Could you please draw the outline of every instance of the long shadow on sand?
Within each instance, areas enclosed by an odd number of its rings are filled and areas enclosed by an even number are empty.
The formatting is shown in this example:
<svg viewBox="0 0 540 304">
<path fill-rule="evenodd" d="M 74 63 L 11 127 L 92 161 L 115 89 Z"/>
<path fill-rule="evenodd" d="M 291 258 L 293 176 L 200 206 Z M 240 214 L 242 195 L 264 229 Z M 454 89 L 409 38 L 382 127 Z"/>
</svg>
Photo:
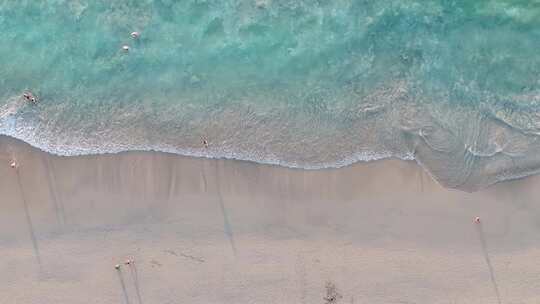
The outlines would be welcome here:
<svg viewBox="0 0 540 304">
<path fill-rule="evenodd" d="M 62 202 L 56 190 L 56 179 L 54 171 L 54 167 L 50 159 L 46 156 L 42 156 L 43 165 L 44 165 L 46 173 L 46 178 L 48 185 L 50 195 L 53 202 L 53 206 L 55 211 L 57 222 L 62 226 L 64 226 L 66 221 L 63 203 Z"/>
<path fill-rule="evenodd" d="M 475 225 L 478 233 L 481 244 L 484 257 L 490 274 L 490 278 L 496 295 L 498 304 L 501 304 L 501 299 L 497 282 L 495 277 L 493 268 L 488 252 L 484 234 L 482 224 L 481 222 L 477 222 Z"/>
<path fill-rule="evenodd" d="M 129 265 L 130 271 L 134 284 L 137 297 L 139 304 L 143 304 L 142 299 L 140 292 L 140 287 L 138 277 L 138 272 L 135 264 L 133 263 L 135 262 L 131 262 Z"/>
<path fill-rule="evenodd" d="M 30 214 L 29 209 L 24 192 L 20 176 L 20 173 L 18 169 L 16 169 L 16 175 L 22 202 L 26 220 L 30 233 L 30 235 L 35 256 L 40 269 L 42 265 L 40 255 L 39 248 L 32 220 Z"/>
<path fill-rule="evenodd" d="M 125 301 L 126 304 L 130 304 L 129 298 L 128 295 L 125 284 L 122 272 L 119 268 L 117 271 L 117 272 L 121 286 L 123 293 Z"/>
<path fill-rule="evenodd" d="M 235 243 L 233 231 L 230 224 L 229 217 L 223 198 L 221 191 L 221 185 L 219 175 L 218 163 L 215 162 L 216 179 L 216 183 L 218 203 L 220 207 L 221 214 L 223 219 L 224 231 L 229 241 L 234 257 L 238 256 L 237 255 L 237 251 Z M 206 188 L 206 180 L 207 182 L 204 166 L 203 164 L 202 171 L 203 178 Z"/>
</svg>

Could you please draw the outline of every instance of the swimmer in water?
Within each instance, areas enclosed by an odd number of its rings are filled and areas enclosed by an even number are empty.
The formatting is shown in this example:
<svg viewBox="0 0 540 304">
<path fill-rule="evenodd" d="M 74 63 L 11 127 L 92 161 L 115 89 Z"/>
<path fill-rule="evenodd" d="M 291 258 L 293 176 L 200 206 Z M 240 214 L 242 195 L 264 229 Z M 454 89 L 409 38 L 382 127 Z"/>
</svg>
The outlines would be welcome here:
<svg viewBox="0 0 540 304">
<path fill-rule="evenodd" d="M 140 33 L 136 31 L 135 31 L 130 34 L 133 39 L 138 39 L 140 35 Z"/>
<path fill-rule="evenodd" d="M 209 143 L 208 142 L 204 137 L 202 142 L 204 147 L 207 148 L 209 147 Z"/>
<path fill-rule="evenodd" d="M 25 100 L 31 102 L 35 104 L 37 103 L 37 98 L 30 92 L 27 92 L 23 93 L 23 98 L 24 96 Z"/>
</svg>

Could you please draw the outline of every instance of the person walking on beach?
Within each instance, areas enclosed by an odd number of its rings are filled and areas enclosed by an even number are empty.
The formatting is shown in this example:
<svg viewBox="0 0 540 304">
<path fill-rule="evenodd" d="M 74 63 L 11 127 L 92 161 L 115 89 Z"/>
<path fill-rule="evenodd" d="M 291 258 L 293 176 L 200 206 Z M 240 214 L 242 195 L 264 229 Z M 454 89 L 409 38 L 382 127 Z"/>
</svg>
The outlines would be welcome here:
<svg viewBox="0 0 540 304">
<path fill-rule="evenodd" d="M 17 162 L 15 161 L 17 160 L 12 160 L 10 164 L 10 167 L 13 169 L 17 170 L 19 166 Z"/>
<path fill-rule="evenodd" d="M 10 165 L 10 168 L 17 170 L 19 167 L 19 165 L 17 161 L 14 157 L 1 157 L 0 155 L 0 159 L 8 160 Z"/>
</svg>

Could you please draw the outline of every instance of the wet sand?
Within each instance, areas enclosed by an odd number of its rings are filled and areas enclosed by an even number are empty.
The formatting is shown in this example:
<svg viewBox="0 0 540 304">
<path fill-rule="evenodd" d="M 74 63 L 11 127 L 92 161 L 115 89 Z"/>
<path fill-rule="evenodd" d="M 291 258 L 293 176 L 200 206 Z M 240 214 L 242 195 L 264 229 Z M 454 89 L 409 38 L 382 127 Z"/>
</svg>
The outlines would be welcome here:
<svg viewBox="0 0 540 304">
<path fill-rule="evenodd" d="M 414 162 L 390 160 L 359 164 L 339 169 L 311 171 L 297 170 L 238 161 L 198 159 L 154 152 L 139 152 L 67 158 L 52 156 L 13 139 L 0 136 L 0 303 L 122 303 L 139 304 L 164 303 L 320 303 L 540 303 L 540 176 L 499 184 L 475 193 L 446 189 L 437 184 Z M 9 155 L 15 155 L 20 166 L 16 171 L 9 166 Z M 133 258 L 134 265 L 123 264 L 127 258 Z M 476 216 L 482 217 L 480 223 L 473 222 Z"/>
</svg>

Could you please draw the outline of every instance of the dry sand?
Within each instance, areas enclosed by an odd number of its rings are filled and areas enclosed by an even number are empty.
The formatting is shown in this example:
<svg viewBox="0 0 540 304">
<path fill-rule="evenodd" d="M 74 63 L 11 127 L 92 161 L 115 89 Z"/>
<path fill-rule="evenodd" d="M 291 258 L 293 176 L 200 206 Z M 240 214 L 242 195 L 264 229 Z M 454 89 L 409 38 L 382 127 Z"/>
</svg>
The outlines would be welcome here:
<svg viewBox="0 0 540 304">
<path fill-rule="evenodd" d="M 0 303 L 116 303 L 144 304 L 201 303 L 474 303 L 540 303 L 540 204 L 537 200 L 540 190 L 540 177 L 535 177 L 499 184 L 473 194 L 441 188 L 416 163 L 393 160 L 363 163 L 336 170 L 304 171 L 237 161 L 198 159 L 151 152 L 63 158 L 49 155 L 15 140 L 1 137 L 0 145 Z M 16 155 L 20 167 L 16 170 L 9 168 L 9 155 Z M 123 263 L 128 257 L 136 261 L 130 266 Z M 481 217 L 480 225 L 472 222 L 477 215 Z M 121 263 L 119 272 L 113 266 Z"/>
</svg>

